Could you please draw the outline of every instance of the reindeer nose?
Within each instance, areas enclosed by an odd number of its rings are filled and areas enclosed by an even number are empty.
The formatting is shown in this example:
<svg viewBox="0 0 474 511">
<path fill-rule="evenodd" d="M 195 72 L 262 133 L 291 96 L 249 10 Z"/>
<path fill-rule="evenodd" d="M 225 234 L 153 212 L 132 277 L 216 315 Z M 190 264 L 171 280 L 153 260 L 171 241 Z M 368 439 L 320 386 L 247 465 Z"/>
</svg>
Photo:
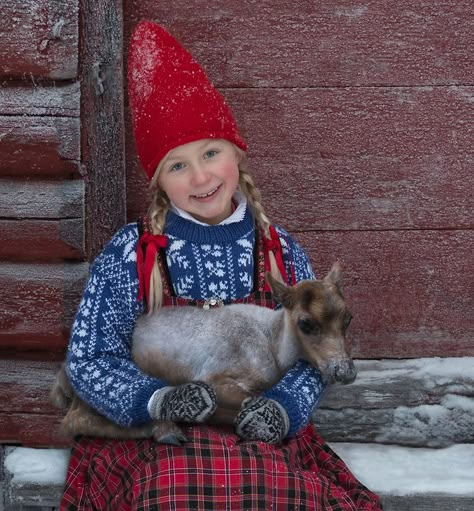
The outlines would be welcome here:
<svg viewBox="0 0 474 511">
<path fill-rule="evenodd" d="M 351 359 L 347 359 L 341 361 L 335 365 L 334 370 L 334 380 L 341 383 L 345 384 L 349 384 L 353 382 L 356 378 L 357 374 L 357 370 L 352 360 Z"/>
</svg>

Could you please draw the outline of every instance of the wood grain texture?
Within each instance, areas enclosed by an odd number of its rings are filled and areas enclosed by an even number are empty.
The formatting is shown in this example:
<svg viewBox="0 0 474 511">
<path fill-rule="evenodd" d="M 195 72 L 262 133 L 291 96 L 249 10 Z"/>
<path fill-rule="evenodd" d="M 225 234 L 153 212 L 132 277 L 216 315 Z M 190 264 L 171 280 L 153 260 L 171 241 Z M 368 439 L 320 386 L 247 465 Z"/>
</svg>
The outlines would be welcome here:
<svg viewBox="0 0 474 511">
<path fill-rule="evenodd" d="M 167 3 L 150 0 L 126 0 L 125 5 L 126 34 L 128 39 L 135 24 L 142 18 L 154 20 L 168 28 L 203 65 L 216 85 L 226 87 L 283 87 L 413 85 L 473 84 L 474 60 L 471 49 L 474 43 L 474 15 L 471 0 L 411 1 L 368 0 L 362 3 L 302 0 L 295 4 L 286 0 L 262 0 L 256 9 L 255 1 L 225 2 L 208 2 L 204 0 L 176 0 L 171 8 Z"/>
<path fill-rule="evenodd" d="M 54 116 L 71 117 L 78 118 L 80 114 L 80 82 L 66 83 L 59 82 L 51 84 L 37 83 L 31 81 L 29 82 L 7 82 L 3 84 L 0 89 L 0 115 Z"/>
<path fill-rule="evenodd" d="M 84 184 L 83 180 L 59 181 L 39 181 L 4 179 L 0 181 L 0 217 L 15 219 L 30 218 L 43 219 L 84 218 Z"/>
<path fill-rule="evenodd" d="M 0 259 L 18 260 L 35 262 L 40 261 L 54 261 L 66 259 L 85 259 L 84 234 L 84 222 L 82 218 L 75 219 L 44 220 L 28 219 L 21 220 L 13 219 L 0 219 Z"/>
<path fill-rule="evenodd" d="M 118 0 L 110 1 L 85 0 L 81 2 L 81 53 L 82 83 L 81 96 L 82 128 L 82 160 L 87 171 L 86 212 L 86 243 L 89 259 L 93 259 L 99 252 L 110 238 L 126 221 L 126 196 L 124 149 L 123 92 L 123 44 L 122 37 L 123 29 L 122 2 Z"/>
<path fill-rule="evenodd" d="M 61 419 L 61 415 L 36 414 L 25 414 L 14 412 L 9 412 L 5 414 L 0 413 L 0 443 L 11 444 L 19 443 L 29 447 L 65 447 L 70 446 L 70 442 L 61 437 L 58 432 Z"/>
<path fill-rule="evenodd" d="M 33 77 L 62 80 L 76 78 L 78 70 L 78 0 L 11 0 L 0 4 L 0 77 L 29 78 Z"/>
<path fill-rule="evenodd" d="M 261 190 L 271 218 L 291 230 L 336 229 L 392 229 L 471 228 L 474 200 L 468 191 L 474 187 L 472 168 L 474 157 L 472 142 L 474 130 L 471 120 L 474 115 L 474 87 L 438 87 L 434 88 L 338 88 L 304 90 L 290 89 L 235 89 L 224 91 L 250 146 L 249 151 L 250 166 Z M 148 200 L 145 179 L 136 159 L 133 141 L 131 136 L 127 142 L 128 192 L 128 213 L 131 220 L 141 215 Z"/>
<path fill-rule="evenodd" d="M 470 443 L 474 441 L 474 416 L 471 411 L 474 404 L 474 381 L 471 368 L 474 363 L 474 358 L 462 358 L 365 361 L 355 361 L 359 376 L 353 384 L 346 386 L 333 385 L 329 388 L 314 416 L 315 423 L 320 434 L 330 442 L 370 442 L 412 446 L 444 447 L 456 443 Z"/>
<path fill-rule="evenodd" d="M 41 263 L 34 264 L 2 262 L 0 266 L 0 279 L 3 291 L 0 296 L 0 349 L 63 351 L 66 347 L 73 318 L 81 297 L 88 271 L 88 263 L 55 263 L 51 264 Z"/>
<path fill-rule="evenodd" d="M 0 116 L 0 176 L 30 177 L 29 176 L 67 177 L 78 176 L 80 172 L 80 119 L 63 117 L 38 117 L 26 116 Z"/>
<path fill-rule="evenodd" d="M 401 496 L 393 495 L 381 495 L 382 502 L 384 511 L 472 511 L 474 503 L 474 496 L 470 495 L 444 494 L 426 494 L 420 493 L 416 495 L 406 495 Z"/>
</svg>

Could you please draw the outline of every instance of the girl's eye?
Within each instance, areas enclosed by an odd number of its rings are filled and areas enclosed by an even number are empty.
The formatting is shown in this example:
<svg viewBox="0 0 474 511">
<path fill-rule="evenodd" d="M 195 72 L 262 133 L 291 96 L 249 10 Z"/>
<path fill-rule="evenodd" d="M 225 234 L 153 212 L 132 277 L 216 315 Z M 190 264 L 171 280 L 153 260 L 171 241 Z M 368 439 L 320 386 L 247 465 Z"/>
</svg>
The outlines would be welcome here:
<svg viewBox="0 0 474 511">
<path fill-rule="evenodd" d="M 176 171 L 181 169 L 184 168 L 184 164 L 182 163 L 176 163 L 169 168 L 170 172 Z"/>
<path fill-rule="evenodd" d="M 211 158 L 217 155 L 218 153 L 218 151 L 214 150 L 209 150 L 204 154 L 204 158 Z"/>
</svg>

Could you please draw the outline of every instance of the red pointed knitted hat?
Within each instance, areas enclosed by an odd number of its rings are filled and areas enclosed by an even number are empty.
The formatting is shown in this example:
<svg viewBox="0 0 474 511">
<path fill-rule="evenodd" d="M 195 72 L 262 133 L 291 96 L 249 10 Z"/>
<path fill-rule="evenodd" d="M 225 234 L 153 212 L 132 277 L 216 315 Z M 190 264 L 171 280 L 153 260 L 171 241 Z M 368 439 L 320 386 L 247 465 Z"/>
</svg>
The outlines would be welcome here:
<svg viewBox="0 0 474 511">
<path fill-rule="evenodd" d="M 206 138 L 226 139 L 245 151 L 248 147 L 240 135 L 235 121 L 229 108 L 221 95 L 210 82 L 202 68 L 171 34 L 159 25 L 149 21 L 142 21 L 136 26 L 131 39 L 128 60 L 128 89 L 135 141 L 139 158 L 144 169 L 151 180 L 159 163 L 169 151 L 182 144 Z"/>
</svg>

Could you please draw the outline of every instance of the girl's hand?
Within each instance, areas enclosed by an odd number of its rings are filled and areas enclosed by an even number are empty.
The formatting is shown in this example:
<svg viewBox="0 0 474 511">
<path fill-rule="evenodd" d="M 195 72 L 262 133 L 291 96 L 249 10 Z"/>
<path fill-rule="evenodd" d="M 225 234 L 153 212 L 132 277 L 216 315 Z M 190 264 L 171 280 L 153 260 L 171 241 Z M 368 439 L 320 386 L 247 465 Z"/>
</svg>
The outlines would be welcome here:
<svg viewBox="0 0 474 511">
<path fill-rule="evenodd" d="M 150 401 L 149 408 L 150 415 L 154 419 L 164 419 L 176 422 L 201 423 L 206 421 L 215 411 L 217 407 L 217 397 L 213 388 L 209 385 L 203 382 L 192 382 L 173 387 L 166 387 L 156 392 Z"/>
<path fill-rule="evenodd" d="M 258 397 L 254 398 L 249 398 L 243 401 L 241 409 L 234 422 L 236 433 L 244 440 L 262 441 L 273 444 L 281 442 L 288 434 L 290 423 L 287 412 L 279 403 L 271 399 L 263 397 Z"/>
</svg>

